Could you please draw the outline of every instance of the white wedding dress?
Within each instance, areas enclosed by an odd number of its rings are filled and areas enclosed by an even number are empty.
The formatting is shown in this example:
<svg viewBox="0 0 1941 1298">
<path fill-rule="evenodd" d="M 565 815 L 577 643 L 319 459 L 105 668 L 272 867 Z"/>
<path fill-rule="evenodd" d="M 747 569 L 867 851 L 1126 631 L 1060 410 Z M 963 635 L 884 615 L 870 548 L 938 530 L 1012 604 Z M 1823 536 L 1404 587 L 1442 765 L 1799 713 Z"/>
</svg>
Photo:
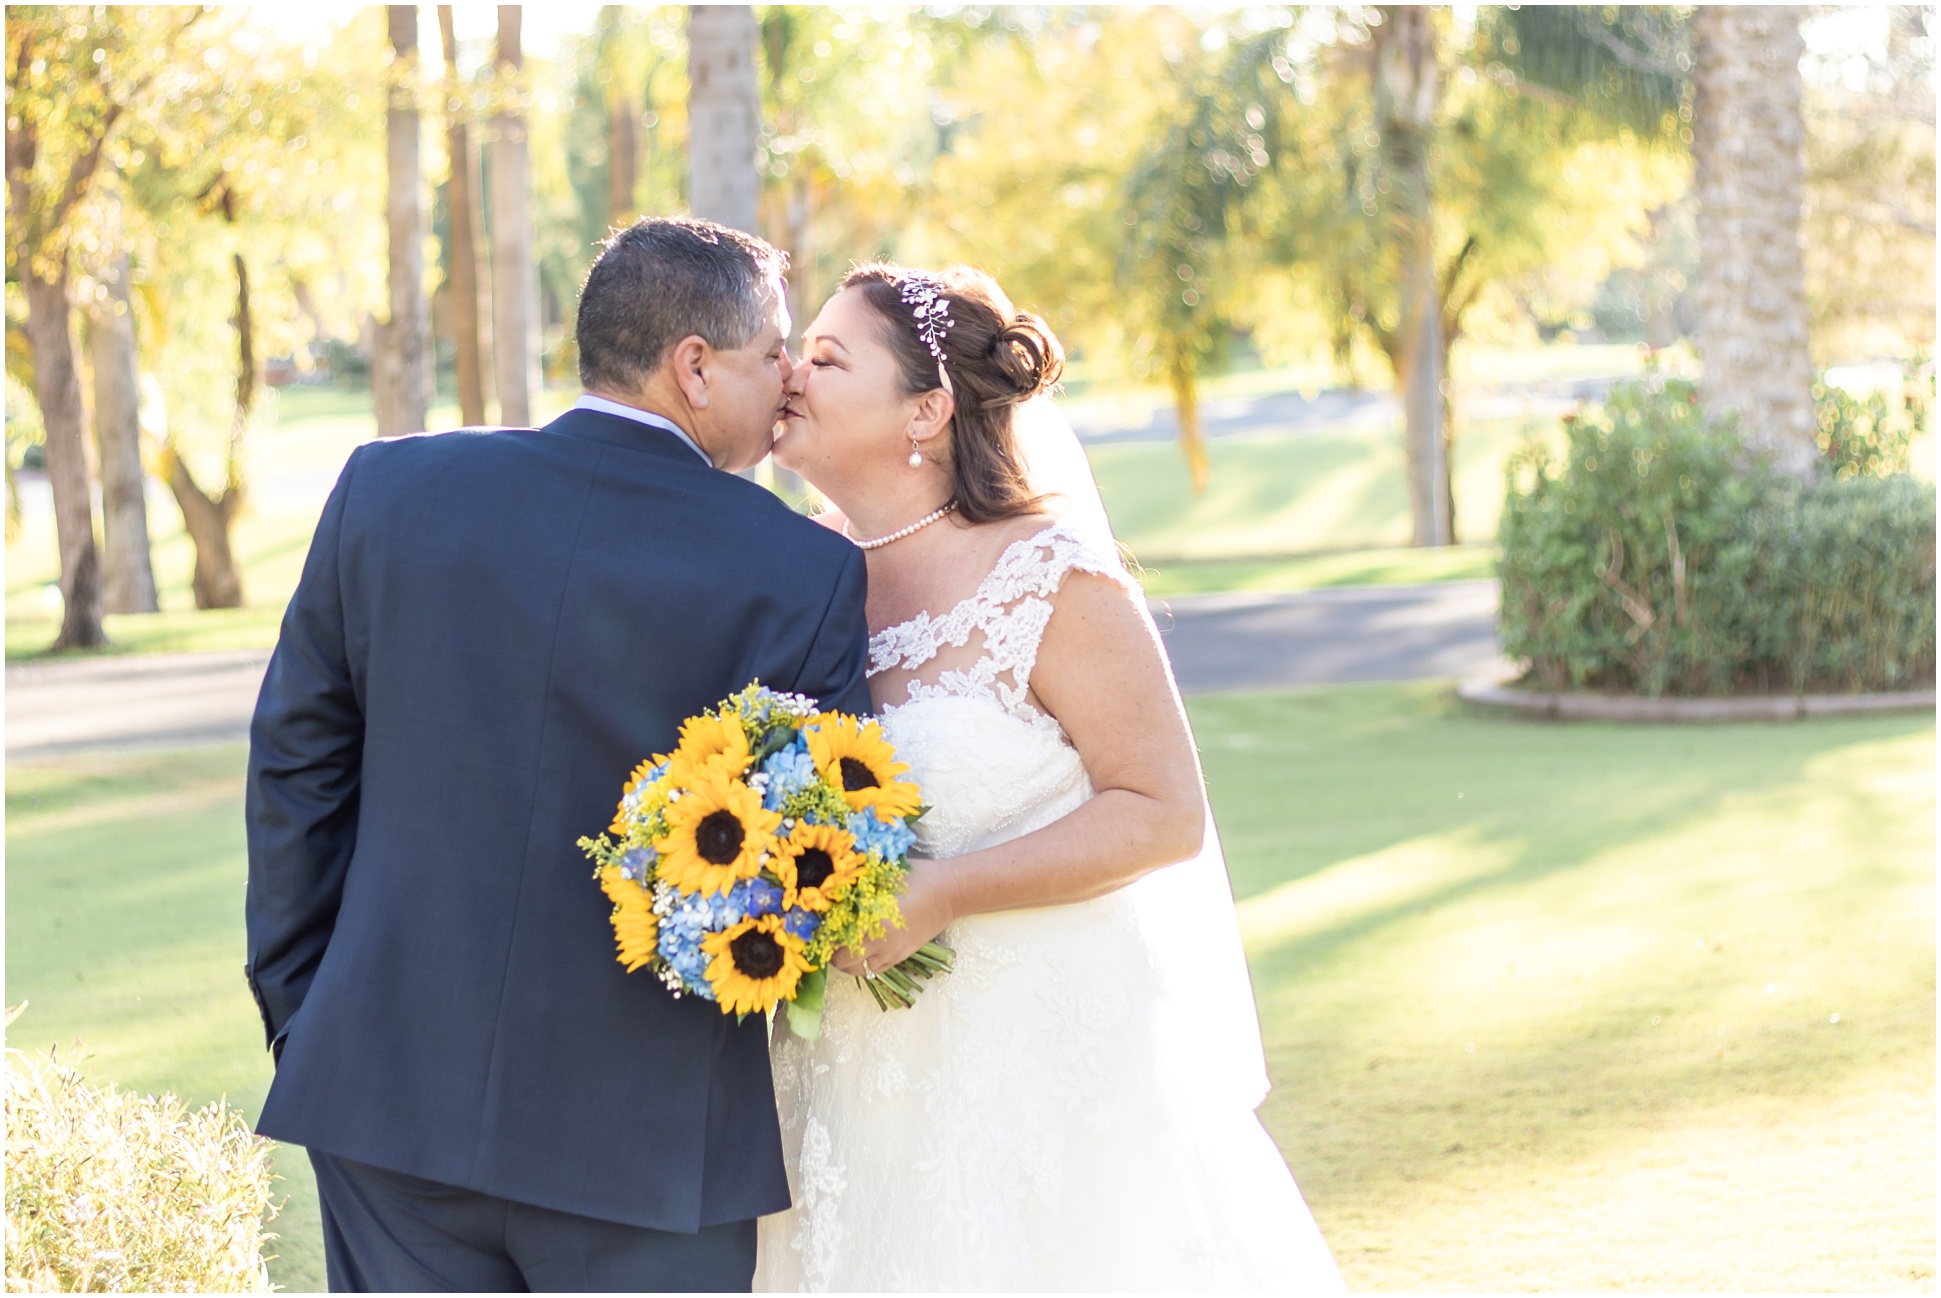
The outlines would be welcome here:
<svg viewBox="0 0 1941 1298">
<path fill-rule="evenodd" d="M 957 954 L 955 971 L 928 984 L 913 1009 L 884 1013 L 855 979 L 832 974 L 820 1040 L 804 1043 L 777 1017 L 772 1058 L 795 1207 L 760 1222 L 758 1291 L 1267 1289 L 1335 1293 L 1342 1280 L 1288 1170 L 1253 1111 L 1265 1088 L 1258 1033 L 1222 871 L 1214 891 L 1228 932 L 1212 942 L 1169 876 L 1192 867 L 1174 866 L 1095 901 L 966 918 L 942 935 Z M 1061 818 L 1093 795 L 1083 764 L 1057 721 L 1028 702 L 1030 672 L 1060 584 L 1074 569 L 1131 580 L 1069 526 L 1057 525 L 1009 547 L 975 594 L 936 619 L 923 615 L 871 638 L 870 672 L 907 685 L 907 700 L 884 709 L 883 726 L 932 807 L 916 825 L 919 854 L 942 860 L 1028 833 Z M 1229 961 L 1210 983 L 1196 966 Z"/>
</svg>

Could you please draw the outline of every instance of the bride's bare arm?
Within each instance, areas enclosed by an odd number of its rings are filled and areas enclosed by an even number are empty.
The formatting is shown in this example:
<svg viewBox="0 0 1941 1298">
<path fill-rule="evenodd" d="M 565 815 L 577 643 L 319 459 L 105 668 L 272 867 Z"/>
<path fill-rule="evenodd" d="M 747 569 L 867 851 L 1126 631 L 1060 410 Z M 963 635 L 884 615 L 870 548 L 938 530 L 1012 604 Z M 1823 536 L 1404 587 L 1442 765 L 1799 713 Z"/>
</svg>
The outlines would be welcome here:
<svg viewBox="0 0 1941 1298">
<path fill-rule="evenodd" d="M 902 959 L 957 918 L 976 914 L 1076 902 L 1104 895 L 1157 868 L 1190 858 L 1199 851 L 1205 827 L 1201 775 L 1188 724 L 1155 631 L 1126 588 L 1106 578 L 1073 572 L 1060 587 L 1031 678 L 1032 690 L 1070 735 L 1092 781 L 1096 796 L 1053 824 L 995 847 L 938 862 L 915 861 L 902 905 L 907 926 L 870 945 L 870 967 L 882 969 Z M 862 973 L 862 964 L 847 953 L 836 962 L 848 972 Z"/>
</svg>

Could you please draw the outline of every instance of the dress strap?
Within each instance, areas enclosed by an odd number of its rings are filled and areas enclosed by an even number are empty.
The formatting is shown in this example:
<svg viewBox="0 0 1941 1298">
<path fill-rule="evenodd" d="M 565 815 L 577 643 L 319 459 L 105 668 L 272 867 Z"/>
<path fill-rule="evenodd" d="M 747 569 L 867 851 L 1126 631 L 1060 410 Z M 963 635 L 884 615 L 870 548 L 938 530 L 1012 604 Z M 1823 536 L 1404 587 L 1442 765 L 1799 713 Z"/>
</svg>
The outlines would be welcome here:
<svg viewBox="0 0 1941 1298">
<path fill-rule="evenodd" d="M 948 648 L 963 648 L 978 636 L 974 662 L 910 679 L 907 700 L 944 695 L 991 697 L 1012 714 L 1036 721 L 1040 715 L 1026 703 L 1030 676 L 1052 610 L 1051 598 L 1073 570 L 1111 577 L 1136 591 L 1136 584 L 1121 564 L 1094 551 L 1072 531 L 1055 524 L 1008 546 L 974 593 L 935 619 L 924 612 L 871 638 L 869 672 L 872 676 L 894 669 L 917 673 Z"/>
</svg>

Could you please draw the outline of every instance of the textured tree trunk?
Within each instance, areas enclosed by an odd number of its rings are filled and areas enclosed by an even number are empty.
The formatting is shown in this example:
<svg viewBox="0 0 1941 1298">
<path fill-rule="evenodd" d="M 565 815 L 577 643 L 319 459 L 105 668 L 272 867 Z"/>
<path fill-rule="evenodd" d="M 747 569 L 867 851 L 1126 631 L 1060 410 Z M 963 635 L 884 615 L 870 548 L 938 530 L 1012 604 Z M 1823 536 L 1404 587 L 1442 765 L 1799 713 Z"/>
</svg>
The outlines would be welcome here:
<svg viewBox="0 0 1941 1298">
<path fill-rule="evenodd" d="M 163 474 L 178 504 L 196 554 L 191 587 L 197 609 L 240 608 L 245 603 L 241 572 L 232 551 L 231 530 L 242 503 L 241 485 L 232 479 L 220 494 L 211 495 L 196 482 L 172 444 L 165 444 L 161 457 Z"/>
<path fill-rule="evenodd" d="M 536 269 L 533 261 L 530 168 L 524 110 L 509 103 L 493 119 L 490 177 L 494 369 L 502 425 L 522 427 L 532 424 L 532 397 L 540 384 L 538 366 Z M 520 6 L 499 6 L 495 80 L 499 93 L 509 99 L 517 94 L 522 63 Z"/>
<path fill-rule="evenodd" d="M 1439 99 L 1439 73 L 1431 11 L 1421 6 L 1383 6 L 1381 23 L 1374 28 L 1375 108 L 1383 174 L 1390 183 L 1386 227 L 1396 255 L 1400 308 L 1391 357 L 1404 405 L 1406 455 L 1414 543 L 1418 546 L 1443 546 L 1452 542 L 1447 454 L 1443 425 L 1441 305 L 1434 260 L 1432 195 L 1428 159 Z"/>
<path fill-rule="evenodd" d="M 450 229 L 451 280 L 448 286 L 456 354 L 456 377 L 462 424 L 478 427 L 486 422 L 485 349 L 482 345 L 480 289 L 483 280 L 478 195 L 479 182 L 477 160 L 462 102 L 452 6 L 437 6 L 447 81 L 449 122 L 447 134 L 450 170 L 447 195 Z"/>
<path fill-rule="evenodd" d="M 68 293 L 68 273 L 64 256 L 52 278 L 43 278 L 21 258 L 20 281 L 28 308 L 27 331 L 35 370 L 35 391 L 45 430 L 45 458 L 54 500 L 64 606 L 61 629 L 53 646 L 55 650 L 96 648 L 107 642 L 102 625 L 101 568 L 94 535 L 92 502 L 83 427 L 84 421 L 81 386 L 76 366 Z"/>
<path fill-rule="evenodd" d="M 151 561 L 139 427 L 139 374 L 127 255 L 122 255 L 108 268 L 107 295 L 90 309 L 88 334 L 93 384 L 93 410 L 103 505 L 102 603 L 107 613 L 152 613 L 159 610 Z"/>
<path fill-rule="evenodd" d="M 608 141 L 609 168 L 608 225 L 615 226 L 630 224 L 636 214 L 635 200 L 641 143 L 640 134 L 640 107 L 632 95 L 621 91 L 616 93 L 610 107 Z"/>
<path fill-rule="evenodd" d="M 760 183 L 757 161 L 760 103 L 757 70 L 759 32 L 752 5 L 690 5 L 688 11 L 689 65 L 689 205 L 693 215 L 756 234 Z"/>
<path fill-rule="evenodd" d="M 1803 480 L 1813 477 L 1818 461 L 1801 232 L 1801 212 L 1805 178 L 1799 7 L 1703 5 L 1694 13 L 1695 89 L 1694 151 L 1699 233 L 1698 336 L 1704 397 L 1714 409 L 1737 411 L 1745 444 L 1772 457 L 1776 467 Z"/>
<path fill-rule="evenodd" d="M 387 193 L 389 321 L 379 335 L 380 346 L 391 353 L 391 360 L 373 386 L 380 437 L 424 430 L 432 387 L 430 312 L 424 283 L 426 222 L 422 192 L 421 123 L 415 100 L 418 66 L 417 7 L 387 5 L 388 33 L 395 60 L 387 105 Z"/>
</svg>

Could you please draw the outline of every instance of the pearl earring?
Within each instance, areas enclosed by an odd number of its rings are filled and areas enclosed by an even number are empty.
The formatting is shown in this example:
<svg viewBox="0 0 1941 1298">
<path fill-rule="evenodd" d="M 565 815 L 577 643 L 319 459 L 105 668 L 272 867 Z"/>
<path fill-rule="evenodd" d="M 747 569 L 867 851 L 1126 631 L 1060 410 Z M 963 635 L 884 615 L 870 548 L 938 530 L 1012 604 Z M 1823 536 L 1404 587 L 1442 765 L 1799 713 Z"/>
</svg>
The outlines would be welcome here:
<svg viewBox="0 0 1941 1298">
<path fill-rule="evenodd" d="M 912 434 L 911 441 L 912 449 L 907 462 L 912 469 L 921 467 L 923 460 L 916 438 Z"/>
</svg>

